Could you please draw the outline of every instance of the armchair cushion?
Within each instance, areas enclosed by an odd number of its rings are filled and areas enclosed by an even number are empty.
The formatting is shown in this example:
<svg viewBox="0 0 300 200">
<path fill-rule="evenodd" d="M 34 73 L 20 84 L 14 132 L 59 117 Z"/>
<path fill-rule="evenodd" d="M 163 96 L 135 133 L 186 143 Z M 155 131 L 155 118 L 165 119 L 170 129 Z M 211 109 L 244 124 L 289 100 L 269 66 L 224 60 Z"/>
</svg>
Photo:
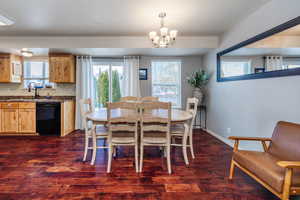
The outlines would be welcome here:
<svg viewBox="0 0 300 200">
<path fill-rule="evenodd" d="M 268 152 L 274 156 L 275 156 L 282 160 L 293 161 L 300 161 L 300 147 L 299 149 L 300 143 L 300 125 L 298 124 L 288 122 L 284 122 L 280 121 L 275 128 L 272 137 L 272 141 L 269 148 Z"/>
<path fill-rule="evenodd" d="M 284 181 L 285 173 L 285 169 L 277 165 L 277 162 L 281 160 L 271 154 L 266 152 L 246 151 L 236 151 L 238 152 L 234 152 L 233 159 L 243 167 L 249 170 L 250 171 L 262 180 L 267 183 L 274 189 L 280 193 L 282 190 Z M 300 186 L 300 170 L 298 169 L 294 169 L 294 174 L 292 180 L 292 186 Z"/>
</svg>

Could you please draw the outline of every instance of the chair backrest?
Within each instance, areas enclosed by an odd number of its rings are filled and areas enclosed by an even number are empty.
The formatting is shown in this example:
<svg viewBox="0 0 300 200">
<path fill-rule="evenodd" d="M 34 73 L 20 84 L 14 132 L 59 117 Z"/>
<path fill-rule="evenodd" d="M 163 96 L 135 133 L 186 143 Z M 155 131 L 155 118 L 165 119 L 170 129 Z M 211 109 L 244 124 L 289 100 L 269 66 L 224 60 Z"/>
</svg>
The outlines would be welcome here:
<svg viewBox="0 0 300 200">
<path fill-rule="evenodd" d="M 126 97 L 121 97 L 120 100 L 121 102 L 132 101 L 137 101 L 140 99 L 138 97 L 132 96 L 124 96 Z"/>
<path fill-rule="evenodd" d="M 199 100 L 197 98 L 193 97 L 194 98 L 188 98 L 187 100 L 186 107 L 186 111 L 190 112 L 191 114 L 192 112 L 192 116 L 193 116 L 190 122 L 190 128 L 193 129 L 193 127 L 197 113 L 197 109 Z"/>
<path fill-rule="evenodd" d="M 143 138 L 146 132 L 164 132 L 166 137 L 169 142 L 170 138 L 170 134 L 171 114 L 171 104 L 169 101 L 168 103 L 164 102 L 142 102 L 139 106 L 140 110 L 141 128 L 141 138 Z"/>
<path fill-rule="evenodd" d="M 272 137 L 272 139 L 268 152 L 269 153 L 283 160 L 290 161 L 299 161 L 300 159 L 300 124 L 298 124 L 287 122 L 279 121 L 281 122 L 278 122 L 274 130 Z"/>
<path fill-rule="evenodd" d="M 142 97 L 140 100 L 143 102 L 154 102 L 152 101 L 156 102 L 154 101 L 159 101 L 159 98 L 158 97 L 150 96 L 145 96 L 147 97 Z"/>
<path fill-rule="evenodd" d="M 92 112 L 94 112 L 94 108 L 92 102 L 93 101 L 89 98 L 87 99 L 81 99 L 79 103 L 80 103 L 80 109 L 81 117 L 83 121 L 83 124 L 84 128 L 87 128 L 86 115 Z"/>
<path fill-rule="evenodd" d="M 110 139 L 115 136 L 112 134 L 115 132 L 129 132 L 134 133 L 133 137 L 137 138 L 138 120 L 139 119 L 138 108 L 137 103 L 133 102 L 116 102 L 114 103 L 108 103 L 107 106 L 107 113 L 108 125 L 109 133 L 108 138 Z"/>
</svg>

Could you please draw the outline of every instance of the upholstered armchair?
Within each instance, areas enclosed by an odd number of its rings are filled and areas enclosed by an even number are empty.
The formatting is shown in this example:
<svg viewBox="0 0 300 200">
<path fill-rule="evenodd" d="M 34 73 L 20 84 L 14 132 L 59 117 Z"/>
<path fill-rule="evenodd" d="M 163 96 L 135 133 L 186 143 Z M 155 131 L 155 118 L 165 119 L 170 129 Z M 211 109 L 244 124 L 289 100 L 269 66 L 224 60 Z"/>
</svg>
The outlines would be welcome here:
<svg viewBox="0 0 300 200">
<path fill-rule="evenodd" d="M 283 200 L 288 200 L 290 195 L 300 195 L 300 124 L 296 124 L 287 122 L 278 122 L 273 133 L 272 138 L 242 137 L 230 137 L 228 138 L 235 141 L 229 179 L 233 178 L 235 166 L 239 168 L 253 178 L 278 197 Z M 264 152 L 240 150 L 238 148 L 239 142 L 244 140 L 261 142 Z"/>
</svg>

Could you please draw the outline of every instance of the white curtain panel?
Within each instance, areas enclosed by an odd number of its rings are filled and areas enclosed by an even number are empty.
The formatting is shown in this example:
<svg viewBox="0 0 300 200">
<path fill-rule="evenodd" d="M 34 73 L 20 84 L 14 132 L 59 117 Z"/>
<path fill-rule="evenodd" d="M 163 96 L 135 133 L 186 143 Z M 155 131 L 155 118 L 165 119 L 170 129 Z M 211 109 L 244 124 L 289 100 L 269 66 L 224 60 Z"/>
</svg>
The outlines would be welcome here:
<svg viewBox="0 0 300 200">
<path fill-rule="evenodd" d="M 80 99 L 92 98 L 93 101 L 94 94 L 93 87 L 94 89 L 93 74 L 92 61 L 92 57 L 90 56 L 78 56 L 76 60 L 77 60 L 76 65 L 76 121 L 75 128 L 77 129 L 81 129 L 83 128 L 81 116 L 80 111 L 80 105 L 79 103 Z"/>
<path fill-rule="evenodd" d="M 283 57 L 281 56 L 266 56 L 265 62 L 266 70 L 267 71 L 272 71 L 279 70 L 283 69 Z"/>
<path fill-rule="evenodd" d="M 123 90 L 124 91 L 123 96 L 133 96 L 140 97 L 140 90 L 139 71 L 139 57 L 137 56 L 124 56 L 124 74 L 125 78 Z"/>
</svg>

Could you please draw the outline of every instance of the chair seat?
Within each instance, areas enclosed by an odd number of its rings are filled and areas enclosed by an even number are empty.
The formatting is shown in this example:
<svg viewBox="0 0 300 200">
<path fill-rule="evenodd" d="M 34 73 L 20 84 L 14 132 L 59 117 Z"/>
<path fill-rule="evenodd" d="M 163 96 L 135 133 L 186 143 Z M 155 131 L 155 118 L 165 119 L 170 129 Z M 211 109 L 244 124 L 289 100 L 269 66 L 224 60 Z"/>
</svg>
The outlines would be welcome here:
<svg viewBox="0 0 300 200">
<path fill-rule="evenodd" d="M 132 137 L 113 137 L 112 139 L 112 143 L 119 144 L 128 144 L 136 142 L 134 141 L 136 140 Z"/>
<path fill-rule="evenodd" d="M 143 139 L 143 143 L 150 144 L 165 144 L 167 143 L 167 139 L 166 138 L 154 137 L 144 137 Z"/>
<path fill-rule="evenodd" d="M 96 126 L 96 137 L 101 137 L 108 136 L 108 128 L 107 128 L 103 126 Z M 93 137 L 91 135 L 91 128 L 88 129 L 89 133 L 89 137 Z"/>
<path fill-rule="evenodd" d="M 280 160 L 277 158 L 266 152 L 249 151 L 245 151 L 239 150 L 241 151 L 234 152 L 233 159 L 243 167 L 247 169 L 253 173 L 258 177 L 268 184 L 279 193 L 282 192 L 283 188 L 284 179 L 285 173 L 285 169 L 280 167 L 276 164 Z M 292 186 L 297 187 L 295 186 L 300 187 L 300 170 L 295 168 L 294 173 L 292 180 Z"/>
</svg>

